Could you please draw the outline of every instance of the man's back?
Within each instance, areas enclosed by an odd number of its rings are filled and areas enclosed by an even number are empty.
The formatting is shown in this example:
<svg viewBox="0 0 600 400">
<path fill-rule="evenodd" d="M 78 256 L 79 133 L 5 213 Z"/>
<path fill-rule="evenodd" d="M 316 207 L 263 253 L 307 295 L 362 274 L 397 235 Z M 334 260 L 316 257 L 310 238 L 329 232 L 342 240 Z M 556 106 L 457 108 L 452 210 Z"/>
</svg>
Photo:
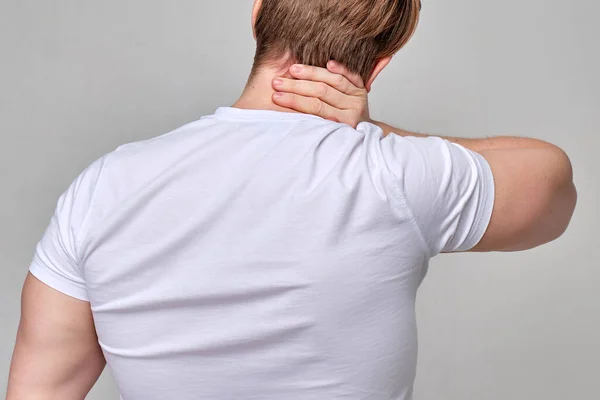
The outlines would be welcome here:
<svg viewBox="0 0 600 400">
<path fill-rule="evenodd" d="M 397 137 L 384 138 L 381 129 L 365 123 L 356 129 L 308 115 L 221 108 L 216 113 L 161 137 L 123 146 L 97 161 L 82 174 L 62 198 L 55 218 L 40 244 L 30 272 L 48 285 L 91 303 L 98 340 L 125 400 L 258 398 L 263 399 L 410 399 L 416 366 L 417 344 L 414 303 L 417 290 L 425 275 L 432 249 L 426 244 L 433 233 L 418 225 L 420 211 L 408 207 L 420 193 L 439 189 L 401 175 L 422 167 L 409 149 L 429 141 L 409 142 Z M 493 193 L 491 189 L 486 196 L 468 196 L 465 217 L 454 224 L 452 249 L 473 247 L 483 234 L 491 213 Z M 65 269 L 64 248 L 73 260 L 73 269 Z M 407 156 L 406 164 L 391 160 L 388 153 L 395 148 L 397 159 Z M 459 162 L 455 172 L 473 176 L 472 170 L 461 171 Z M 440 141 L 435 146 L 454 146 Z"/>
<path fill-rule="evenodd" d="M 558 238 L 568 226 L 577 198 L 571 162 L 563 150 L 540 140 L 508 137 L 484 139 L 443 138 L 404 131 L 370 119 L 367 97 L 375 80 L 414 33 L 419 18 L 420 0 L 255 0 L 251 19 L 257 44 L 252 73 L 240 97 L 233 105 L 176 131 L 148 141 L 126 145 L 94 162 L 65 192 L 38 247 L 23 289 L 21 318 L 9 380 L 8 399 L 84 399 L 108 361 L 125 400 L 258 399 L 411 399 L 416 360 L 415 296 L 431 257 L 443 252 L 476 251 L 517 251 L 533 248 Z"/>
</svg>

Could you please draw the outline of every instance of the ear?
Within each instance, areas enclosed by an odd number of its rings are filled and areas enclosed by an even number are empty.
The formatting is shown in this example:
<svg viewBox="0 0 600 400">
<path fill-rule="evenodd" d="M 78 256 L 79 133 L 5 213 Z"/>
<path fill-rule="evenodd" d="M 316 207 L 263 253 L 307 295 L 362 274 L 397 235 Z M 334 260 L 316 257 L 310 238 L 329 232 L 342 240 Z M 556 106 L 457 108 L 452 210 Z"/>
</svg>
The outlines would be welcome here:
<svg viewBox="0 0 600 400">
<path fill-rule="evenodd" d="M 365 87 L 369 93 L 371 91 L 372 85 L 375 80 L 378 76 L 388 65 L 391 61 L 392 60 L 392 56 L 387 56 L 389 57 L 385 57 L 378 60 L 373 70 L 369 79 L 366 83 Z"/>
<path fill-rule="evenodd" d="M 262 4 L 262 0 L 255 0 L 252 12 L 252 22 L 251 20 L 254 39 L 256 39 L 256 34 L 255 27 L 256 23 Z"/>
</svg>

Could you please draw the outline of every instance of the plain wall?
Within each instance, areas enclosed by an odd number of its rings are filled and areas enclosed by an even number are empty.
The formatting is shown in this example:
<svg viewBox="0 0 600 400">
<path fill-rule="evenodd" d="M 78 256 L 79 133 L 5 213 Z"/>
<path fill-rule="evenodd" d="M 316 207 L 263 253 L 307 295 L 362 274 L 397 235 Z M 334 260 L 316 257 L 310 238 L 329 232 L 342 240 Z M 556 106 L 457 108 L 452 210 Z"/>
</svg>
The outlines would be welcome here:
<svg viewBox="0 0 600 400">
<path fill-rule="evenodd" d="M 376 83 L 371 98 L 372 116 L 398 126 L 423 132 L 476 137 L 500 134 L 534 136 L 563 146 L 572 157 L 581 201 L 570 229 L 560 241 L 523 254 L 445 255 L 433 261 L 428 277 L 419 294 L 420 358 L 415 400 L 533 400 L 596 399 L 600 390 L 600 290 L 600 258 L 597 232 L 600 161 L 600 52 L 599 1 L 591 0 L 569 2 L 562 0 L 424 0 L 421 24 L 417 34 Z M 251 0 L 206 1 L 192 0 L 55 0 L 0 0 L 0 182 L 0 393 L 4 393 L 19 315 L 19 294 L 35 246 L 50 219 L 58 197 L 88 164 L 121 144 L 159 135 L 235 101 L 246 81 L 254 51 L 250 25 Z M 107 372 L 88 398 L 94 400 L 119 398 Z"/>
</svg>

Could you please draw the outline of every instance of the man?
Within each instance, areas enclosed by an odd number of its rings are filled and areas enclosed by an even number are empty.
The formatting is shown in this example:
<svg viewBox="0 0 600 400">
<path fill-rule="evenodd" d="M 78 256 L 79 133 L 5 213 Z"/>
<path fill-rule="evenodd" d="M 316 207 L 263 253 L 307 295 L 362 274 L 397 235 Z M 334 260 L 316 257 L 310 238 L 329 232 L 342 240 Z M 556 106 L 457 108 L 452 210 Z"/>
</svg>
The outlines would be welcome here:
<svg viewBox="0 0 600 400">
<path fill-rule="evenodd" d="M 417 354 L 415 294 L 426 274 L 429 259 L 443 252 L 526 250 L 556 239 L 566 230 L 577 201 L 569 158 L 557 147 L 537 140 L 520 138 L 466 139 L 424 137 L 370 121 L 366 96 L 378 74 L 409 39 L 418 25 L 419 0 L 256 0 L 253 16 L 258 51 L 249 84 L 237 103 L 168 134 L 150 140 L 124 145 L 90 165 L 60 198 L 56 213 L 37 248 L 23 292 L 22 315 L 9 383 L 8 400 L 83 399 L 108 362 L 124 400 L 279 399 L 411 399 Z"/>
</svg>

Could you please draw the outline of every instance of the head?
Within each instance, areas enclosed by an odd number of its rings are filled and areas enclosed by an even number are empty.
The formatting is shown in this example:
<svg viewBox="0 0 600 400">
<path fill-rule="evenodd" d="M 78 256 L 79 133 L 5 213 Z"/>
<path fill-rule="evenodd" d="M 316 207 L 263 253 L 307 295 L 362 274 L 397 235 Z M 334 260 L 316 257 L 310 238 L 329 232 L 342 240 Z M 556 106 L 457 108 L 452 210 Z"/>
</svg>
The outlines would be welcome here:
<svg viewBox="0 0 600 400">
<path fill-rule="evenodd" d="M 294 63 L 325 67 L 330 59 L 345 65 L 351 71 L 361 75 L 369 90 L 374 80 L 388 64 L 393 56 L 410 40 L 417 27 L 421 5 L 421 0 L 255 0 L 252 19 L 257 46 L 253 72 L 253 76 L 265 67 L 281 67 L 282 62 L 290 65 Z"/>
</svg>

